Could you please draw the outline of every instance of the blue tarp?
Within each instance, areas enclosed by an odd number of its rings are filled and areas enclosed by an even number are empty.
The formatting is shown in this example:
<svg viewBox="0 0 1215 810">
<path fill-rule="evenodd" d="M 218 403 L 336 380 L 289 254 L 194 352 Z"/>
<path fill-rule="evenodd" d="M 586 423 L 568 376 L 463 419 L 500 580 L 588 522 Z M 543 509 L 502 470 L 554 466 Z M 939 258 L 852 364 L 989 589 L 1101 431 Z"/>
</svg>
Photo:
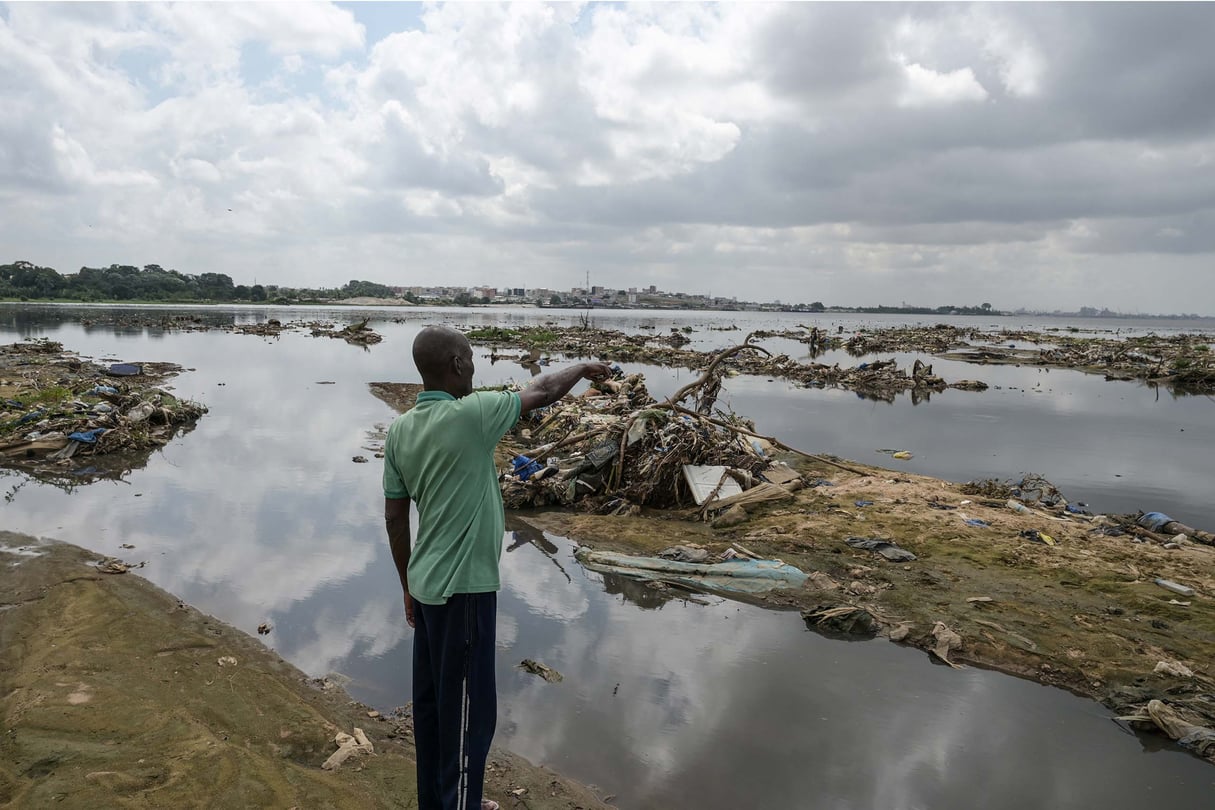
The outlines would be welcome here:
<svg viewBox="0 0 1215 810">
<path fill-rule="evenodd" d="M 1164 513 L 1156 512 L 1148 512 L 1139 517 L 1137 521 L 1138 525 L 1153 532 L 1160 532 L 1169 523 L 1173 522 L 1173 519 Z"/>
<path fill-rule="evenodd" d="M 602 573 L 611 573 L 646 581 L 660 581 L 700 590 L 747 594 L 757 594 L 776 589 L 802 587 L 808 576 L 795 567 L 775 560 L 734 560 L 713 564 L 685 563 L 650 557 L 639 557 L 610 552 L 579 549 L 575 556 L 582 565 L 590 570 Z"/>
<path fill-rule="evenodd" d="M 72 440 L 87 444 L 94 444 L 99 436 L 106 432 L 107 428 L 97 428 L 92 430 L 72 433 L 67 437 Z"/>
<path fill-rule="evenodd" d="M 108 373 L 113 376 L 133 376 L 142 374 L 142 369 L 140 365 L 120 363 L 111 365 L 108 370 Z"/>
</svg>

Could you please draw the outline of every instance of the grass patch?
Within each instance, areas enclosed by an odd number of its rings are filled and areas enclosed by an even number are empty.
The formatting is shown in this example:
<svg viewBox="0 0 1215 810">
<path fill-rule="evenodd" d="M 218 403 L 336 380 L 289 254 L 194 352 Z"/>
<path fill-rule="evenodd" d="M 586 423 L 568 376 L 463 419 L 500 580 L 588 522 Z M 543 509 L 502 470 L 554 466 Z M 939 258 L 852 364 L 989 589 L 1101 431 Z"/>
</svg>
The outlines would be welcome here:
<svg viewBox="0 0 1215 810">
<path fill-rule="evenodd" d="M 525 335 L 523 339 L 528 345 L 537 347 L 551 344 L 557 340 L 559 336 L 555 331 L 548 329 L 537 329 Z"/>
<path fill-rule="evenodd" d="M 61 386 L 49 386 L 44 388 L 34 390 L 17 398 L 26 406 L 57 403 L 73 399 L 73 392 L 68 388 Z"/>
<path fill-rule="evenodd" d="M 466 338 L 471 341 L 475 340 L 482 341 L 508 341 L 513 340 L 518 337 L 520 333 L 516 330 L 495 326 L 474 329 L 465 333 Z"/>
</svg>

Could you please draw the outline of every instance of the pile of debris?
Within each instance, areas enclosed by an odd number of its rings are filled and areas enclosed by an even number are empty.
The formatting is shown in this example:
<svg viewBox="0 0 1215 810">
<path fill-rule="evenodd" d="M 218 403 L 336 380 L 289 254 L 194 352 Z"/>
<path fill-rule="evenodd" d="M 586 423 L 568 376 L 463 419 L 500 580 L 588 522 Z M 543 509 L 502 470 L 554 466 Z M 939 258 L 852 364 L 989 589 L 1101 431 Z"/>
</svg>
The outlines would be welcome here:
<svg viewBox="0 0 1215 810">
<path fill-rule="evenodd" d="M 220 330 L 237 334 L 276 337 L 285 332 L 297 331 L 308 332 L 311 336 L 342 339 L 351 344 L 366 347 L 381 342 L 384 338 L 369 326 L 369 318 L 341 327 L 331 321 L 307 320 L 282 321 L 276 317 L 253 323 L 234 323 L 232 313 L 208 312 L 205 316 L 197 314 L 145 315 L 123 313 L 108 320 L 96 315 L 80 319 L 81 324 L 89 328 L 102 324 L 112 325 L 116 330 L 128 331 L 134 329 L 162 331 L 202 332 Z"/>
<path fill-rule="evenodd" d="M 508 440 L 514 454 L 510 470 L 500 477 L 505 506 L 513 509 L 552 505 L 575 506 L 600 513 L 629 514 L 646 507 L 665 509 L 696 507 L 691 514 L 705 520 L 732 510 L 734 520 L 745 519 L 744 505 L 787 498 L 804 484 L 799 474 L 773 458 L 776 448 L 793 450 L 775 439 L 757 434 L 752 422 L 714 408 L 727 361 L 740 354 L 761 349 L 746 343 L 719 353 L 702 376 L 660 403 L 647 391 L 642 374 L 625 375 L 617 370 L 615 377 L 592 386 L 582 397 L 567 399 L 525 417 Z"/>
<path fill-rule="evenodd" d="M 312 327 L 311 334 L 315 337 L 327 337 L 344 340 L 348 343 L 366 347 L 382 342 L 383 337 L 368 326 L 369 318 L 365 318 L 357 323 L 350 324 L 339 330 L 335 330 L 331 324 L 318 324 Z"/>
<path fill-rule="evenodd" d="M 805 363 L 785 355 L 774 356 L 752 341 L 766 337 L 795 338 L 823 350 L 839 338 L 830 339 L 815 327 L 804 327 L 805 332 L 753 332 L 743 342 L 755 351 L 730 354 L 721 368 L 725 376 L 748 375 L 785 379 L 807 387 L 847 389 L 869 398 L 892 402 L 898 393 L 909 392 L 918 398 L 950 388 L 972 391 L 984 391 L 988 386 L 980 381 L 966 380 L 949 383 L 933 373 L 932 366 L 916 360 L 911 369 L 901 369 L 895 359 L 877 360 L 844 367 L 813 362 Z M 674 330 L 668 335 L 630 335 L 612 330 L 546 326 L 508 329 L 500 327 L 476 329 L 465 334 L 471 342 L 491 346 L 491 360 L 513 359 L 528 367 L 545 364 L 540 352 L 560 353 L 570 357 L 593 357 L 616 362 L 637 362 L 702 370 L 715 360 L 718 354 L 681 348 L 688 341 L 680 331 Z M 498 353 L 505 346 L 527 349 L 530 353 L 524 357 L 511 357 Z"/>
<path fill-rule="evenodd" d="M 160 386 L 168 378 L 180 372 L 182 367 L 164 363 L 136 363 L 96 364 L 64 350 L 60 343 L 43 339 L 0 346 L 0 466 L 33 472 L 66 474 L 73 471 L 79 459 L 131 451 L 146 451 L 166 444 L 178 429 L 193 425 L 207 410 L 202 404 L 180 399 Z"/>
<path fill-rule="evenodd" d="M 854 356 L 881 353 L 913 351 L 936 355 L 957 348 L 967 347 L 970 341 L 979 339 L 984 335 L 979 329 L 953 326 L 946 324 L 938 324 L 931 327 L 904 327 L 865 329 L 859 330 L 844 342 L 844 348 Z"/>
<path fill-rule="evenodd" d="M 1017 481 L 981 480 L 959 485 L 961 493 L 977 497 L 977 504 L 997 508 L 1005 508 L 1018 514 L 1033 515 L 1059 523 L 1076 522 L 1091 524 L 1090 533 L 1111 537 L 1127 537 L 1138 542 L 1150 542 L 1166 548 L 1178 548 L 1191 541 L 1215 547 L 1215 534 L 1177 521 L 1160 512 L 1140 512 L 1133 514 L 1092 514 L 1084 502 L 1069 502 L 1055 486 L 1041 475 L 1029 473 Z M 1039 530 L 1021 534 L 1035 542 L 1055 543 L 1050 536 Z M 937 508 L 946 508 L 937 504 L 929 504 Z"/>
<path fill-rule="evenodd" d="M 952 349 L 942 354 L 945 358 L 985 364 L 1020 364 L 1053 368 L 1064 368 L 1103 374 L 1107 380 L 1120 381 L 1141 380 L 1156 385 L 1162 385 L 1180 394 L 1215 394 L 1215 353 L 1210 349 L 1215 340 L 1211 335 L 1190 333 L 1162 336 L 1153 334 L 1115 338 L 1081 337 L 1020 331 L 1000 333 L 992 338 L 1004 342 L 1012 340 L 1035 344 L 1039 348 L 1018 348 L 1015 343 L 979 348 L 969 346 Z"/>
</svg>

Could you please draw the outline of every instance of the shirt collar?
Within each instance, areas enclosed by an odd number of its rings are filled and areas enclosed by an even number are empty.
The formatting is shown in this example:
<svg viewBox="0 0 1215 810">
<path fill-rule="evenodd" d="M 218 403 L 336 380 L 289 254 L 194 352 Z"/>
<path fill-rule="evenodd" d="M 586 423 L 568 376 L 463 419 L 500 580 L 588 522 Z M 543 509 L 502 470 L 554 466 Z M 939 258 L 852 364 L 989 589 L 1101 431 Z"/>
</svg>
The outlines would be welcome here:
<svg viewBox="0 0 1215 810">
<path fill-rule="evenodd" d="M 428 401 L 454 401 L 455 397 L 445 391 L 437 390 L 424 390 L 417 395 L 416 402 L 420 403 Z"/>
</svg>

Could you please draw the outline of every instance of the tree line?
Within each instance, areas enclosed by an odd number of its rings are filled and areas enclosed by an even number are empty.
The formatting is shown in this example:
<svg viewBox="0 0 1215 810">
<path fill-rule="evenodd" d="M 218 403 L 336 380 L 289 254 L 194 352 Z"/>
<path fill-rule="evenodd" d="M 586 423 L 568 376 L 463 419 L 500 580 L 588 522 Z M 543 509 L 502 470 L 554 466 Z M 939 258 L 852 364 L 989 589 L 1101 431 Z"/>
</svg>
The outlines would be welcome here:
<svg viewBox="0 0 1215 810">
<path fill-rule="evenodd" d="M 77 273 L 64 275 L 49 267 L 36 266 L 26 260 L 0 265 L 0 298 L 23 300 L 65 300 L 87 302 L 109 301 L 226 302 L 259 302 L 282 303 L 335 300 L 354 297 L 395 297 L 395 291 L 387 285 L 353 279 L 340 288 L 292 288 L 273 285 L 237 285 L 229 275 L 221 273 L 184 274 L 152 263 L 142 267 L 114 264 L 107 267 L 82 267 Z"/>
</svg>

